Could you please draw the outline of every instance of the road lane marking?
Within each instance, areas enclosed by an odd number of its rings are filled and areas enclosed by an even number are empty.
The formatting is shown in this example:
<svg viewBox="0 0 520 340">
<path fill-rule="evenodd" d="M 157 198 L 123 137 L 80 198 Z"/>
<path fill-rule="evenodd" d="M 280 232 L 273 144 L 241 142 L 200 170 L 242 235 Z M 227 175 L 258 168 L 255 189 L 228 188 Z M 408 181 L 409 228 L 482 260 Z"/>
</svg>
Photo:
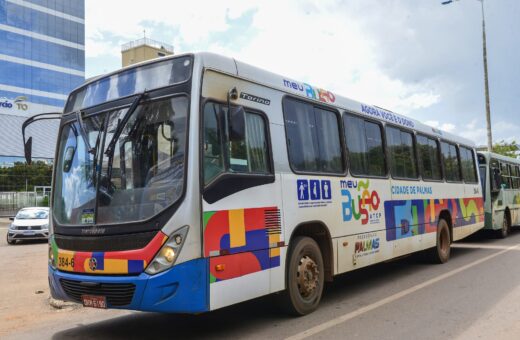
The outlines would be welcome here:
<svg viewBox="0 0 520 340">
<path fill-rule="evenodd" d="M 453 244 L 452 246 L 453 248 L 457 248 L 476 249 L 482 249 L 501 250 L 510 248 L 508 246 L 492 245 L 488 245 L 470 244 Z M 516 250 L 520 250 L 520 249 L 516 249 Z"/>
<path fill-rule="evenodd" d="M 431 285 L 455 275 L 489 260 L 512 250 L 517 250 L 520 244 L 517 244 L 473 262 L 458 268 L 427 281 L 387 297 L 381 300 L 328 321 L 286 338 L 286 340 L 296 340 L 305 339 L 359 316 L 383 306 Z"/>
</svg>

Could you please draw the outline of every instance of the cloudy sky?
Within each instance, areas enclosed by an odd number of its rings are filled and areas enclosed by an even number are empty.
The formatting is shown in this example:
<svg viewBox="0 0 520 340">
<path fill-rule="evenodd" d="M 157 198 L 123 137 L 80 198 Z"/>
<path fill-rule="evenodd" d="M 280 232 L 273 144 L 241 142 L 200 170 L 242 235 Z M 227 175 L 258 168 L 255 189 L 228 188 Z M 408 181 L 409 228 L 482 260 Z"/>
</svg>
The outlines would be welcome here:
<svg viewBox="0 0 520 340">
<path fill-rule="evenodd" d="M 121 66 L 120 45 L 142 37 L 145 30 L 148 37 L 174 45 L 175 52 L 209 51 L 224 54 L 283 75 L 318 86 L 347 97 L 386 108 L 471 139 L 480 145 L 486 144 L 485 111 L 482 52 L 481 7 L 479 0 L 461 0 L 442 6 L 442 0 L 325 0 L 313 1 L 291 0 L 260 1 L 232 0 L 204 1 L 126 0 L 123 7 L 120 1 L 86 0 L 86 77 L 114 70 Z M 494 140 L 520 141 L 520 88 L 516 83 L 520 76 L 520 0 L 485 0 L 492 122 Z"/>
</svg>

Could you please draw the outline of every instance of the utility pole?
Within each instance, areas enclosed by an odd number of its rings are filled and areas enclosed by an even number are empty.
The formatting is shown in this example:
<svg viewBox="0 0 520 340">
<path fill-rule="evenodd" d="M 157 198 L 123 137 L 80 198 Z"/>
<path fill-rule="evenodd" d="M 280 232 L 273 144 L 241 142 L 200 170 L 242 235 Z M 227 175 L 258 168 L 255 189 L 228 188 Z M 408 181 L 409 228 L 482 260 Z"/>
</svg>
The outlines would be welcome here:
<svg viewBox="0 0 520 340">
<path fill-rule="evenodd" d="M 477 0 L 481 2 L 482 22 L 482 32 L 483 54 L 484 77 L 485 97 L 486 113 L 487 135 L 487 148 L 489 152 L 492 152 L 492 135 L 491 124 L 490 101 L 489 91 L 488 74 L 487 55 L 486 36 L 485 25 L 485 21 L 484 0 Z M 442 5 L 447 5 L 459 0 L 447 0 L 442 2 Z"/>
<path fill-rule="evenodd" d="M 478 0 L 481 2 L 482 16 L 482 28 L 483 50 L 484 77 L 485 87 L 486 114 L 487 132 L 487 141 L 488 151 L 492 152 L 493 149 L 492 144 L 491 116 L 490 111 L 490 103 L 489 90 L 488 77 L 487 54 L 486 38 L 485 23 L 484 0 Z"/>
</svg>

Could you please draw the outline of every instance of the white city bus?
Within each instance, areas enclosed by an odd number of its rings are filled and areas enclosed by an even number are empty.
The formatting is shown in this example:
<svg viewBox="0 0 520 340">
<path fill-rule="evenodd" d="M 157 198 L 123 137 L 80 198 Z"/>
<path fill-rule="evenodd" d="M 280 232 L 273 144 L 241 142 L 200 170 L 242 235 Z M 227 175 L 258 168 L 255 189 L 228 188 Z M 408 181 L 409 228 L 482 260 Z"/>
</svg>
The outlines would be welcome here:
<svg viewBox="0 0 520 340">
<path fill-rule="evenodd" d="M 484 200 L 485 218 L 485 229 L 494 231 L 499 237 L 503 238 L 507 237 L 510 232 L 511 226 L 520 225 L 520 160 L 500 155 L 495 153 L 483 152 L 478 152 L 478 162 Z"/>
<path fill-rule="evenodd" d="M 136 65 L 91 80 L 70 94 L 62 116 L 54 169 L 51 234 L 49 244 L 49 281 L 54 298 L 76 301 L 92 307 L 191 313 L 209 311 L 272 293 L 281 293 L 288 311 L 301 316 L 318 308 L 324 284 L 336 275 L 428 248 L 436 263 L 448 261 L 451 243 L 471 234 L 484 226 L 483 202 L 472 142 L 383 109 L 351 100 L 322 89 L 256 68 L 231 58 L 208 53 L 178 55 Z M 26 148 L 29 158 L 31 139 Z"/>
</svg>

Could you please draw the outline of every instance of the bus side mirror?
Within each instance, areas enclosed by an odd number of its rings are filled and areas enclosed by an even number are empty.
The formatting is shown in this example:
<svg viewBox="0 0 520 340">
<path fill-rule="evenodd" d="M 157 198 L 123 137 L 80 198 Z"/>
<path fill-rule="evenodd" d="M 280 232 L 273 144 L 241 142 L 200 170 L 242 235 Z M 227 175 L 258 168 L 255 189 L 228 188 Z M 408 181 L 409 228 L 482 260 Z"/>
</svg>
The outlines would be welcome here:
<svg viewBox="0 0 520 340">
<path fill-rule="evenodd" d="M 31 165 L 32 159 L 32 137 L 30 137 L 25 141 L 24 148 L 24 153 L 27 165 Z"/>
<path fill-rule="evenodd" d="M 245 139 L 245 112 L 243 106 L 238 106 L 240 107 L 235 107 L 230 109 L 229 114 L 229 137 L 230 141 L 240 141 Z"/>
</svg>

